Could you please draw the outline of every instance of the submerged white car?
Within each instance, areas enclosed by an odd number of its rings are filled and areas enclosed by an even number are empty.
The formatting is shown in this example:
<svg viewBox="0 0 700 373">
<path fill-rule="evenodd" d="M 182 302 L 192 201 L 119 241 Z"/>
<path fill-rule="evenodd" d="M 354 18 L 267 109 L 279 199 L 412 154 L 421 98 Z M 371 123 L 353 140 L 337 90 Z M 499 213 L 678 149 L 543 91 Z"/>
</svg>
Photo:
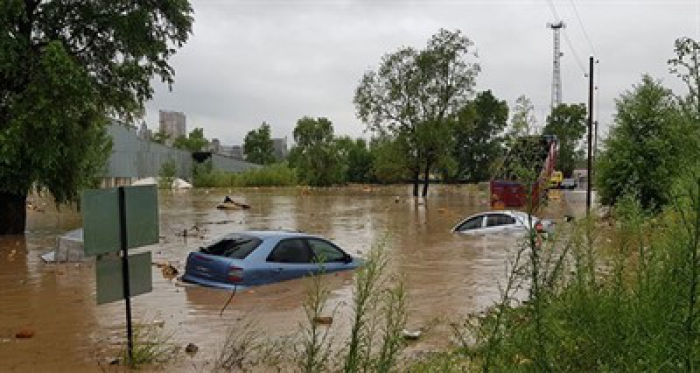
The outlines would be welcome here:
<svg viewBox="0 0 700 373">
<path fill-rule="evenodd" d="M 499 234 L 510 233 L 527 233 L 530 227 L 541 233 L 550 233 L 553 229 L 554 225 L 551 221 L 542 219 L 532 216 L 529 218 L 527 213 L 513 210 L 491 211 L 476 214 L 468 217 L 459 222 L 452 230 L 453 233 L 469 235 L 482 235 L 495 233 Z M 529 225 L 530 220 L 532 225 Z"/>
</svg>

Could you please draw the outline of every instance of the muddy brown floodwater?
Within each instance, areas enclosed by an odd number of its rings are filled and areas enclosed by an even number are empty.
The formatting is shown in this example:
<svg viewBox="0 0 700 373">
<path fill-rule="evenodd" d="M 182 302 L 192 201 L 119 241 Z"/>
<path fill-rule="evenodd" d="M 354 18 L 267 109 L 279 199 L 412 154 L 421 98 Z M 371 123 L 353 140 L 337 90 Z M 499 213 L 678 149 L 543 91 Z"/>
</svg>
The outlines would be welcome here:
<svg viewBox="0 0 700 373">
<path fill-rule="evenodd" d="M 403 275 L 408 295 L 409 327 L 427 330 L 420 340 L 410 345 L 413 350 L 434 350 L 447 346 L 451 336 L 446 322 L 483 309 L 498 297 L 499 284 L 504 277 L 508 253 L 514 245 L 514 238 L 464 238 L 449 233 L 454 224 L 468 214 L 488 209 L 486 194 L 477 192 L 473 186 L 434 186 L 428 199 L 413 199 L 407 186 L 383 187 L 355 187 L 307 191 L 302 188 L 242 189 L 200 189 L 184 192 L 161 191 L 159 195 L 161 243 L 147 247 L 153 252 L 154 262 L 167 262 L 182 271 L 187 253 L 220 234 L 254 228 L 299 230 L 326 236 L 354 255 L 365 256 L 373 244 L 386 235 L 391 266 Z M 69 207 L 56 211 L 51 202 L 35 199 L 41 211 L 28 210 L 28 231 L 25 236 L 0 237 L 0 371 L 101 371 L 123 342 L 125 322 L 123 301 L 97 307 L 95 299 L 94 262 L 45 264 L 38 256 L 54 246 L 57 235 L 82 226 L 80 214 Z M 228 328 L 252 320 L 267 337 L 283 336 L 297 331 L 304 318 L 303 304 L 306 288 L 304 279 L 257 287 L 237 294 L 220 317 L 220 311 L 230 296 L 228 292 L 203 288 L 183 288 L 163 276 L 160 269 L 153 265 L 153 292 L 132 298 L 136 323 L 163 320 L 164 327 L 178 344 L 194 343 L 200 347 L 195 357 L 184 357 L 167 368 L 174 371 L 206 370 L 219 348 Z M 354 273 L 343 273 L 325 278 L 332 291 L 329 303 L 340 307 L 337 319 L 349 316 Z M 253 207 L 249 210 L 235 211 L 214 209 L 226 194 Z M 205 228 L 199 237 L 182 237 L 181 232 L 196 225 Z M 16 338 L 16 333 L 23 330 L 34 332 L 32 338 Z"/>
</svg>

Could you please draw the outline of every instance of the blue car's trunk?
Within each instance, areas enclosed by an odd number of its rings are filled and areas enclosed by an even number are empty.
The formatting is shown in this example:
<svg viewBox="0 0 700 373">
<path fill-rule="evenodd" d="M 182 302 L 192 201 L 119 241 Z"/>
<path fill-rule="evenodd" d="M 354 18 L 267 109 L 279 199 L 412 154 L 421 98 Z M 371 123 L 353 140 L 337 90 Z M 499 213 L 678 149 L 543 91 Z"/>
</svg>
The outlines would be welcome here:
<svg viewBox="0 0 700 373">
<path fill-rule="evenodd" d="M 217 255 L 206 254 L 201 252 L 193 252 L 189 254 L 185 271 L 185 278 L 191 281 L 195 281 L 199 280 L 207 282 L 215 282 L 225 284 L 242 284 L 244 280 L 242 260 L 228 258 Z"/>
</svg>

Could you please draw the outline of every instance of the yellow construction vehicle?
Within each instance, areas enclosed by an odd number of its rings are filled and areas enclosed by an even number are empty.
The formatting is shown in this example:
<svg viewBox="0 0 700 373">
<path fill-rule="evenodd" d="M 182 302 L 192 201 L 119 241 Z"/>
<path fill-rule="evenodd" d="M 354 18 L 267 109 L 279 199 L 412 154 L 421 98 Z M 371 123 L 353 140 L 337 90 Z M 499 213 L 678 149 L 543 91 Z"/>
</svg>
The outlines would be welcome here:
<svg viewBox="0 0 700 373">
<path fill-rule="evenodd" d="M 550 181 L 549 184 L 549 188 L 560 188 L 562 182 L 564 178 L 563 177 L 563 173 L 560 171 L 553 171 L 551 175 Z"/>
</svg>

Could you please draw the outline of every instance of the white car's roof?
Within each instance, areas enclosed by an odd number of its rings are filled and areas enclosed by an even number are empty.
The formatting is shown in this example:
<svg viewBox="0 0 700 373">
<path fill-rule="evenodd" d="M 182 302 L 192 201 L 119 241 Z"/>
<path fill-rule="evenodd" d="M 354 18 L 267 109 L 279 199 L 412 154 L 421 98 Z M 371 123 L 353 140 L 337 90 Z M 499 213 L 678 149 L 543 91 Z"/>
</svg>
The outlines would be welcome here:
<svg viewBox="0 0 700 373">
<path fill-rule="evenodd" d="M 509 215 L 520 218 L 524 218 L 527 219 L 529 213 L 517 210 L 490 210 L 492 211 L 487 211 L 471 215 L 470 217 L 474 217 L 482 215 L 500 214 L 504 214 Z M 532 215 L 533 219 L 538 219 L 533 215 Z"/>
</svg>

